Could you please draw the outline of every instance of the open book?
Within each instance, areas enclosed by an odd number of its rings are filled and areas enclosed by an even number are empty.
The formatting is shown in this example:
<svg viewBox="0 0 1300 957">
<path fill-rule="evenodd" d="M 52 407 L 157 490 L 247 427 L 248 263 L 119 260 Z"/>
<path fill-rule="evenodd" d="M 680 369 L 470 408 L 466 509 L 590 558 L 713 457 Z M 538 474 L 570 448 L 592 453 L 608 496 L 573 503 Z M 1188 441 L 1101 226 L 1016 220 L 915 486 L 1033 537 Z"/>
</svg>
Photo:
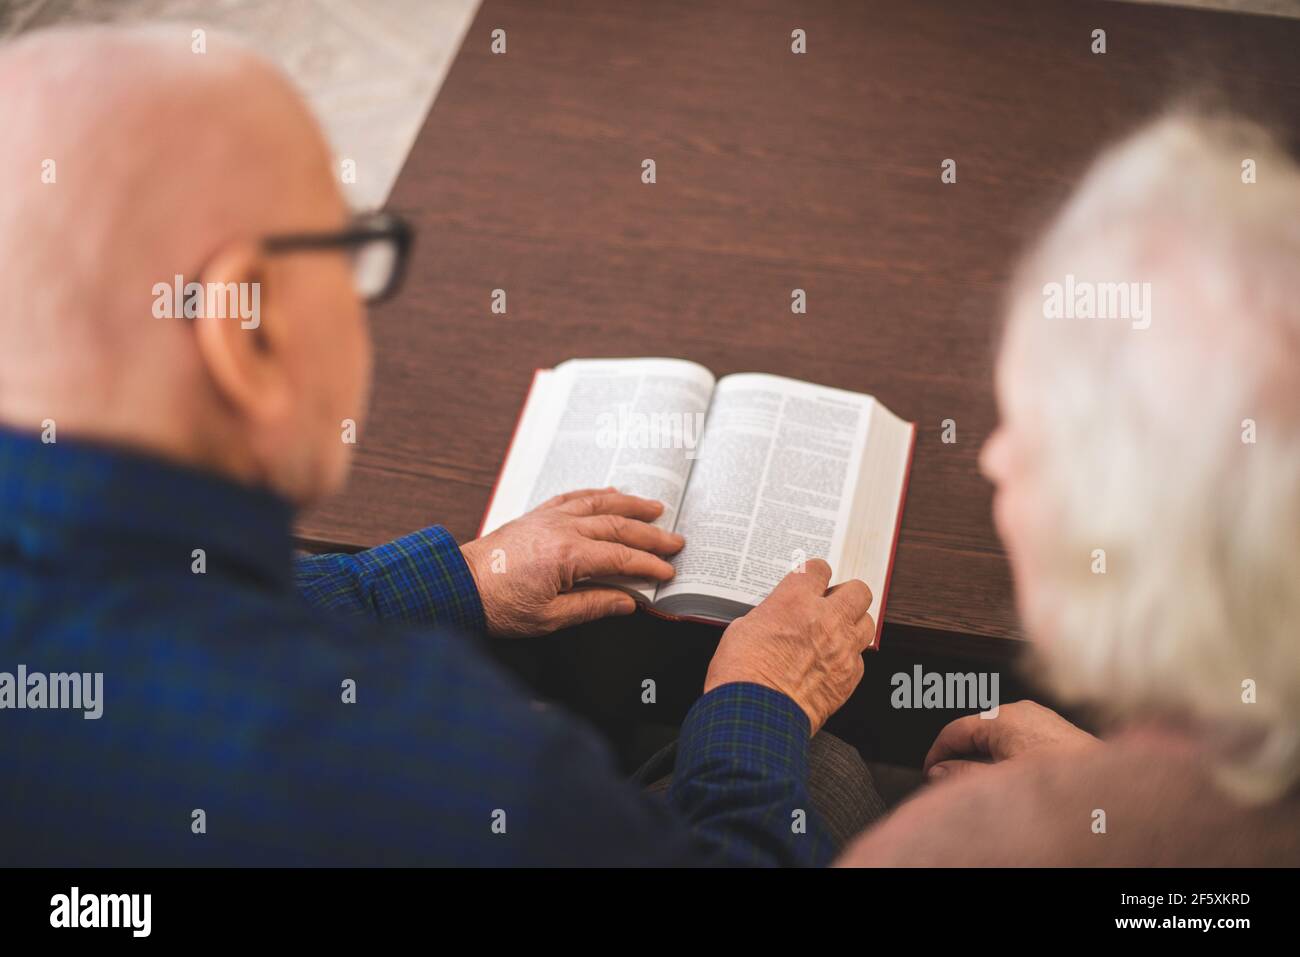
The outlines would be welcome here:
<svg viewBox="0 0 1300 957">
<path fill-rule="evenodd" d="M 537 370 L 481 531 L 487 533 L 564 491 L 615 485 L 620 491 L 662 501 L 666 508 L 656 524 L 683 534 L 687 544 L 673 560 L 677 576 L 666 584 L 626 580 L 615 581 L 655 613 L 727 623 L 763 600 L 786 574 L 811 558 L 825 558 L 833 570 L 832 584 L 859 577 L 872 589 L 877 647 L 915 436 L 915 425 L 900 419 L 870 396 L 766 374 L 736 374 L 717 379 L 704 367 L 682 359 L 572 359 L 551 370 Z"/>
</svg>

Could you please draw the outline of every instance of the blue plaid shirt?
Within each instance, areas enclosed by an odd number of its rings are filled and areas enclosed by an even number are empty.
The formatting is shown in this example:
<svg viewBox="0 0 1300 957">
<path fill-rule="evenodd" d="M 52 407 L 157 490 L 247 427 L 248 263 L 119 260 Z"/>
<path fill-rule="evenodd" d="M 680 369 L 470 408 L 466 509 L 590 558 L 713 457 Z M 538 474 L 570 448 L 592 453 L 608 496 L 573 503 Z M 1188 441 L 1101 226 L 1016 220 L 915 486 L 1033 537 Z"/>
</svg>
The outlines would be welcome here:
<svg viewBox="0 0 1300 957">
<path fill-rule="evenodd" d="M 309 864 L 821 864 L 833 852 L 808 803 L 808 720 L 790 698 L 756 685 L 733 684 L 701 697 L 683 724 L 674 781 L 667 800 L 646 796 L 619 777 L 605 747 L 591 731 L 558 711 L 535 704 L 476 650 L 485 623 L 479 597 L 456 544 L 442 528 L 429 528 L 367 552 L 292 560 L 291 508 L 267 493 L 125 451 L 0 431 L 0 864 L 304 865 Z M 102 717 L 49 708 L 53 683 L 31 677 L 75 673 L 102 674 Z"/>
</svg>

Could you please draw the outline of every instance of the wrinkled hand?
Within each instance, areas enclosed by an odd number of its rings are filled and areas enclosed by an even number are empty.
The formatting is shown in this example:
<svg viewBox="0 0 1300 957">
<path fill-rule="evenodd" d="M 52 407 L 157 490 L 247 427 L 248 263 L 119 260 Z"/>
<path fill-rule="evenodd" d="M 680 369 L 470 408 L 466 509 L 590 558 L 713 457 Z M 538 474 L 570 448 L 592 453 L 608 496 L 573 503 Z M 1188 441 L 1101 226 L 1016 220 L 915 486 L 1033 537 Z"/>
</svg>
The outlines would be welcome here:
<svg viewBox="0 0 1300 957">
<path fill-rule="evenodd" d="M 979 770 L 1030 752 L 1045 750 L 1057 751 L 1075 748 L 1088 748 L 1100 744 L 1098 739 L 1074 725 L 1050 709 L 1031 701 L 1020 701 L 999 707 L 996 718 L 969 715 L 955 720 L 941 730 L 925 759 L 923 767 L 928 778 L 936 779 Z"/>
<path fill-rule="evenodd" d="M 832 573 L 827 562 L 817 559 L 807 562 L 804 570 L 789 573 L 763 602 L 728 626 L 712 659 L 705 682 L 705 693 L 724 684 L 739 682 L 757 683 L 788 695 L 808 715 L 813 735 L 846 700 L 862 678 L 864 667 L 861 653 L 874 638 L 875 624 L 868 613 L 873 596 L 864 582 L 855 579 L 826 590 Z"/>
<path fill-rule="evenodd" d="M 663 513 L 662 503 L 606 489 L 583 489 L 560 495 L 482 538 L 466 544 L 461 549 L 478 588 L 490 634 L 501 636 L 531 636 L 611 615 L 631 614 L 636 602 L 621 590 L 596 587 L 572 590 L 583 579 L 618 576 L 665 581 L 673 577 L 674 567 L 660 556 L 676 554 L 685 539 L 648 523 Z"/>
</svg>

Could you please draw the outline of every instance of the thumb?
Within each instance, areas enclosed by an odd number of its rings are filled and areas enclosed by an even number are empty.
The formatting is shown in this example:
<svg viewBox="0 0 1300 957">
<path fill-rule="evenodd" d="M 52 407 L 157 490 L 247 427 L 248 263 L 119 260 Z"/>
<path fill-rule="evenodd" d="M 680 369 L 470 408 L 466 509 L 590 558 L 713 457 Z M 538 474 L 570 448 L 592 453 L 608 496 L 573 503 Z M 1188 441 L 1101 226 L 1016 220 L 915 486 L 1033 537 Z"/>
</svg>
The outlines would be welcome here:
<svg viewBox="0 0 1300 957">
<path fill-rule="evenodd" d="M 985 720 L 981 716 L 972 714 L 953 720 L 942 728 L 924 759 L 923 768 L 928 772 L 931 767 L 954 758 L 975 756 L 996 758 L 1000 757 L 999 738 L 1003 724 L 996 720 Z"/>
<path fill-rule="evenodd" d="M 983 773 L 993 765 L 985 762 L 955 759 L 936 763 L 925 772 L 927 783 L 935 783 L 950 779 L 961 778 L 969 775 Z"/>
<path fill-rule="evenodd" d="M 616 589 L 600 588 L 596 589 L 583 589 L 558 595 L 551 605 L 551 616 L 554 620 L 554 627 L 559 628 L 595 620 L 606 617 L 632 614 L 636 609 L 636 602 L 630 595 Z"/>
<path fill-rule="evenodd" d="M 832 574 L 831 568 L 827 562 L 817 557 L 806 561 L 799 567 L 791 570 L 776 586 L 773 593 L 803 589 L 810 590 L 819 597 L 825 593 Z"/>
</svg>

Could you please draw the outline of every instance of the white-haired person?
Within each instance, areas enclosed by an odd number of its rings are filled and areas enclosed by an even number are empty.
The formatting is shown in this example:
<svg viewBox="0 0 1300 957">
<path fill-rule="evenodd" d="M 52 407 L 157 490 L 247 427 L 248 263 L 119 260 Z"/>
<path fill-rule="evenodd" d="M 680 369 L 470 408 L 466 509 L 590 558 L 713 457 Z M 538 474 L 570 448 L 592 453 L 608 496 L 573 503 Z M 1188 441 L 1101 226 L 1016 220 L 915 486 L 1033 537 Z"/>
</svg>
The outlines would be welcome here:
<svg viewBox="0 0 1300 957">
<path fill-rule="evenodd" d="M 1064 703 L 1089 708 L 1105 730 L 1099 739 L 1033 702 L 1004 705 L 996 717 L 963 717 L 943 729 L 924 761 L 930 784 L 853 844 L 839 862 L 848 865 L 1101 865 L 1178 866 L 1300 864 L 1300 319 L 1300 167 L 1270 135 L 1246 121 L 1181 115 L 1164 118 L 1104 154 L 1014 278 L 995 382 L 1002 423 L 983 449 L 980 467 L 996 488 L 995 520 L 1012 564 L 1020 615 L 1045 687 Z"/>
</svg>

